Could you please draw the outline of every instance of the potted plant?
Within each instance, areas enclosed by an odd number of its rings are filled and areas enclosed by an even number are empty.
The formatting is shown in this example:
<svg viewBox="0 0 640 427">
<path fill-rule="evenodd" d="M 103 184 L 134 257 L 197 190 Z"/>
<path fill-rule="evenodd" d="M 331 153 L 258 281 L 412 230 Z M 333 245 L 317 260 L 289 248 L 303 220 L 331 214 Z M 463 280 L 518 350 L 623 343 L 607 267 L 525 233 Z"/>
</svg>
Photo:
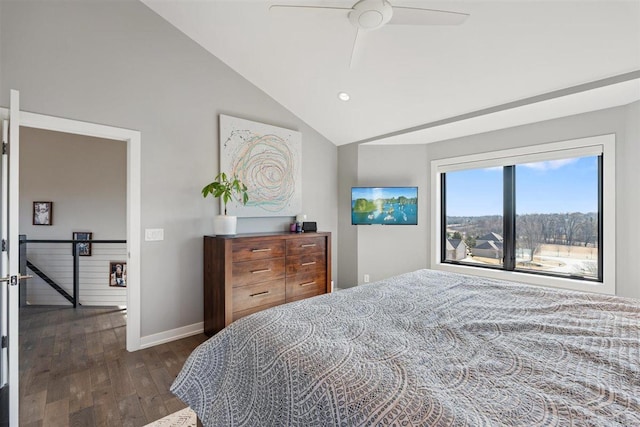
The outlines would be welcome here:
<svg viewBox="0 0 640 427">
<path fill-rule="evenodd" d="M 202 194 L 205 198 L 210 194 L 216 198 L 221 198 L 224 206 L 224 214 L 218 215 L 214 220 L 214 231 L 216 235 L 232 235 L 236 234 L 237 222 L 237 217 L 227 215 L 227 203 L 234 198 L 245 206 L 249 199 L 246 185 L 241 182 L 236 176 L 228 177 L 226 173 L 222 172 L 216 176 L 214 181 L 206 185 L 202 190 Z"/>
</svg>

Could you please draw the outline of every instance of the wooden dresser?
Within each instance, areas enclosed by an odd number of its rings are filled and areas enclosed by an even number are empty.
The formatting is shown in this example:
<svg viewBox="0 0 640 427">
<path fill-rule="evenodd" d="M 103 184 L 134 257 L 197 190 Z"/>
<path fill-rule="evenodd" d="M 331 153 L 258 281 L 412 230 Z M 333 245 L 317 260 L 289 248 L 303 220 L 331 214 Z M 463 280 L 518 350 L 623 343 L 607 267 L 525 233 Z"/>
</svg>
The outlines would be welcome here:
<svg viewBox="0 0 640 427">
<path fill-rule="evenodd" d="M 312 233 L 290 233 L 240 234 L 232 236 L 204 236 L 204 331 L 209 336 L 213 335 L 235 320 L 252 313 L 274 306 L 326 293 L 331 291 L 331 234 L 327 232 L 316 232 Z"/>
</svg>

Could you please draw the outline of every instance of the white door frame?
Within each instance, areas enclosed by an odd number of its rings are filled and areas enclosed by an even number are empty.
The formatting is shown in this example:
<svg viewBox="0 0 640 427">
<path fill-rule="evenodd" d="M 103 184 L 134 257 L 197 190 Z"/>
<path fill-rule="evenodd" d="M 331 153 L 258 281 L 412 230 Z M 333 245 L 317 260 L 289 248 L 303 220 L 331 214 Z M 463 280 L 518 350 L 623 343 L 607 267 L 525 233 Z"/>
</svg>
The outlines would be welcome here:
<svg viewBox="0 0 640 427">
<path fill-rule="evenodd" d="M 140 220 L 141 214 L 141 132 L 132 130 L 27 112 L 20 111 L 20 126 L 41 129 L 122 141 L 127 143 L 127 232 L 126 236 L 128 257 L 127 264 L 127 310 L 126 333 L 126 350 L 132 352 L 140 349 L 141 299 L 140 266 L 141 224 Z M 8 116 L 8 109 L 0 108 L 0 117 Z"/>
<path fill-rule="evenodd" d="M 5 166 L 11 165 L 8 174 L 4 173 L 9 183 L 7 198 L 2 202 L 7 204 L 3 207 L 3 215 L 7 215 L 4 226 L 8 226 L 7 232 L 8 244 L 6 261 L 8 261 L 7 272 L 12 278 L 19 276 L 19 265 L 18 261 L 19 245 L 18 239 L 19 231 L 19 224 L 18 187 L 11 188 L 13 184 L 18 182 L 19 166 L 18 162 L 19 156 L 19 92 L 15 90 L 10 90 L 10 108 L 3 116 L 3 120 L 9 118 L 8 139 L 2 141 L 7 143 L 9 148 L 7 160 Z M 9 425 L 18 426 L 19 417 L 19 287 L 17 283 L 13 284 L 7 283 L 7 306 L 8 316 L 7 320 L 8 354 L 8 417 Z"/>
</svg>

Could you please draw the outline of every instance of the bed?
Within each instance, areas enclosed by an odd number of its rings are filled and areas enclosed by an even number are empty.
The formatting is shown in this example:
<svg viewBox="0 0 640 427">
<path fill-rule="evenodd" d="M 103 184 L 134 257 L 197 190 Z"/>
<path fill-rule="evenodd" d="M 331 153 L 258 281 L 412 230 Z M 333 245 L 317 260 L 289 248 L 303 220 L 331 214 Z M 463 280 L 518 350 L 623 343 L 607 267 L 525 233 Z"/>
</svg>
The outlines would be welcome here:
<svg viewBox="0 0 640 427">
<path fill-rule="evenodd" d="M 640 302 L 633 299 L 545 288 L 431 270 L 421 270 L 385 280 L 269 309 L 238 320 L 194 350 L 170 390 L 194 410 L 204 426 L 357 426 L 376 425 L 429 426 L 476 426 L 487 425 L 554 426 L 585 425 L 640 426 Z"/>
</svg>

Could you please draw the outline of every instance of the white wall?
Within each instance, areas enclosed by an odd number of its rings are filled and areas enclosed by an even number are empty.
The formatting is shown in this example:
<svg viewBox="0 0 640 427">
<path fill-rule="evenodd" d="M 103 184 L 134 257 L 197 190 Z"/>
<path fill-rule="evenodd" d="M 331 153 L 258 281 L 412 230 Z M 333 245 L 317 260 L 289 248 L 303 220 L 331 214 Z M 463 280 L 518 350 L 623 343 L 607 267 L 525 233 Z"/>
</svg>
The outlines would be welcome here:
<svg viewBox="0 0 640 427">
<path fill-rule="evenodd" d="M 22 110 L 137 130 L 142 134 L 141 194 L 141 228 L 164 228 L 165 241 L 141 243 L 141 335 L 146 336 L 202 322 L 202 236 L 212 233 L 212 218 L 219 210 L 218 202 L 202 199 L 200 189 L 216 175 L 219 169 L 218 115 L 225 114 L 302 131 L 303 209 L 309 219 L 317 221 L 320 230 L 333 232 L 333 271 L 337 274 L 337 148 L 291 113 L 138 1 L 115 1 L 98 0 L 78 2 L 37 1 L 0 3 L 0 105 L 7 106 L 9 89 L 20 89 Z M 240 220 L 239 232 L 284 230 L 290 218 Z"/>
<path fill-rule="evenodd" d="M 22 127 L 21 131 L 20 162 L 20 234 L 25 234 L 28 239 L 71 239 L 74 231 L 93 232 L 92 239 L 115 240 L 126 240 L 126 144 L 122 142 Z M 109 261 L 122 261 L 126 259 L 126 244 L 92 244 L 92 256 L 80 257 L 79 303 L 83 305 L 126 305 L 126 289 L 108 286 Z M 27 258 L 71 295 L 73 286 L 71 244 L 32 243 L 27 246 Z M 68 305 L 67 301 L 37 276 L 27 282 L 27 302 L 31 304 Z M 53 201 L 52 226 L 32 225 L 33 201 Z"/>
<path fill-rule="evenodd" d="M 126 306 L 127 302 L 126 288 L 109 286 L 109 270 L 111 262 L 126 262 L 126 244 L 94 244 L 92 248 L 92 255 L 79 257 L 79 290 L 78 301 L 81 306 Z M 30 243 L 27 256 L 29 260 L 71 295 L 73 294 L 73 261 L 70 245 L 66 244 L 42 243 Z M 32 279 L 27 280 L 27 295 L 26 299 L 28 304 L 57 305 L 71 305 L 68 301 L 53 289 L 40 278 L 34 274 Z"/>
</svg>

